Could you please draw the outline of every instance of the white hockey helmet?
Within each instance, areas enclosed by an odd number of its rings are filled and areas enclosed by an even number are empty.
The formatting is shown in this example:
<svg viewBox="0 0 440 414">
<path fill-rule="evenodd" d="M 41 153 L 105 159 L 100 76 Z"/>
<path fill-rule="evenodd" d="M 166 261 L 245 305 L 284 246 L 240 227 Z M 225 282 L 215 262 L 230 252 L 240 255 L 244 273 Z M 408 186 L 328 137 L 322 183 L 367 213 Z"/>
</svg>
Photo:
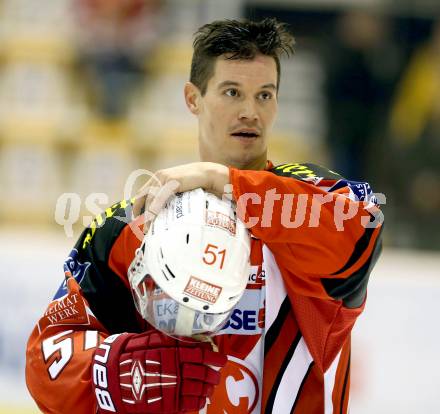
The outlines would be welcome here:
<svg viewBox="0 0 440 414">
<path fill-rule="evenodd" d="M 136 307 L 140 314 L 154 327 L 174 337 L 190 337 L 200 335 L 212 335 L 221 329 L 228 319 L 232 310 L 243 294 L 249 277 L 250 235 L 243 223 L 236 217 L 235 202 L 223 200 L 201 189 L 197 189 L 173 196 L 152 223 L 129 269 L 128 274 Z"/>
</svg>

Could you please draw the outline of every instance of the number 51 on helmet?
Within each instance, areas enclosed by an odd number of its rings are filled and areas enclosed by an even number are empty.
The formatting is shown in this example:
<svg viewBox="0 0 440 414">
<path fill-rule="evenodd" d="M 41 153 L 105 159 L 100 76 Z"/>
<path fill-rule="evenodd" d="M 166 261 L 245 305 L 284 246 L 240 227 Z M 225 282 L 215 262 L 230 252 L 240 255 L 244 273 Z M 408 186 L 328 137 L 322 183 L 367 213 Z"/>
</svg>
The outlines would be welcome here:
<svg viewBox="0 0 440 414">
<path fill-rule="evenodd" d="M 232 310 L 243 294 L 248 280 L 250 267 L 250 235 L 244 224 L 237 217 L 234 202 L 221 199 L 200 189 L 174 195 L 155 218 L 136 253 L 128 272 L 129 279 L 135 304 L 138 311 L 151 325 L 169 335 L 176 337 L 210 336 L 219 331 L 226 323 Z"/>
</svg>

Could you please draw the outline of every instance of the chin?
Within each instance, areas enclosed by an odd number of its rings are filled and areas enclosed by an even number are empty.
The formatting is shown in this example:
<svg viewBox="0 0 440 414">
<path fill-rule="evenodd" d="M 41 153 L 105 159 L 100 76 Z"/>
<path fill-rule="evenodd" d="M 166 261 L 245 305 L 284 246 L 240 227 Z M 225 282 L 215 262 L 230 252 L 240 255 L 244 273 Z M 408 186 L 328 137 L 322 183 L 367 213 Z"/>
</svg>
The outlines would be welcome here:
<svg viewBox="0 0 440 414">
<path fill-rule="evenodd" d="M 245 169 L 248 167 L 247 166 L 251 165 L 263 156 L 261 154 L 255 155 L 257 154 L 253 154 L 249 151 L 242 151 L 238 152 L 238 151 L 226 157 L 227 161 L 227 164 L 236 168 L 241 169 Z"/>
</svg>

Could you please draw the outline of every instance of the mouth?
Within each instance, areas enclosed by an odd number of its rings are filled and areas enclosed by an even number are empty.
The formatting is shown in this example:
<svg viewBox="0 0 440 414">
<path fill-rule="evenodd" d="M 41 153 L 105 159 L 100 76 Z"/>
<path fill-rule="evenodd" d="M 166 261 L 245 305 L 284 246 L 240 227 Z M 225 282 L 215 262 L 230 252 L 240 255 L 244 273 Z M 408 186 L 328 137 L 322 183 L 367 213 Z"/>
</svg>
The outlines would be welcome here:
<svg viewBox="0 0 440 414">
<path fill-rule="evenodd" d="M 259 137 L 260 135 L 258 131 L 253 129 L 242 129 L 229 134 L 232 136 L 237 138 L 246 139 L 254 139 Z"/>
</svg>

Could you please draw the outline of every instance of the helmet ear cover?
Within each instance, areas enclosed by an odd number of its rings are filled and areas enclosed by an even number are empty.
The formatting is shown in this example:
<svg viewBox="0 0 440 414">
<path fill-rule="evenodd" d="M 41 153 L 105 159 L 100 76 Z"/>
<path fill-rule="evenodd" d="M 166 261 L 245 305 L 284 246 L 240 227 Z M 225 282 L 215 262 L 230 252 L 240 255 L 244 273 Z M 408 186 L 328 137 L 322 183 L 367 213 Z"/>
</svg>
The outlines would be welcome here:
<svg viewBox="0 0 440 414">
<path fill-rule="evenodd" d="M 168 201 L 151 225 L 129 269 L 128 276 L 131 285 L 133 296 L 138 312 L 154 327 L 172 336 L 212 335 L 222 328 L 227 321 L 232 310 L 244 293 L 249 275 L 250 235 L 243 223 L 236 217 L 235 204 L 228 200 L 223 200 L 201 189 L 197 189 L 183 193 L 178 193 Z"/>
</svg>

